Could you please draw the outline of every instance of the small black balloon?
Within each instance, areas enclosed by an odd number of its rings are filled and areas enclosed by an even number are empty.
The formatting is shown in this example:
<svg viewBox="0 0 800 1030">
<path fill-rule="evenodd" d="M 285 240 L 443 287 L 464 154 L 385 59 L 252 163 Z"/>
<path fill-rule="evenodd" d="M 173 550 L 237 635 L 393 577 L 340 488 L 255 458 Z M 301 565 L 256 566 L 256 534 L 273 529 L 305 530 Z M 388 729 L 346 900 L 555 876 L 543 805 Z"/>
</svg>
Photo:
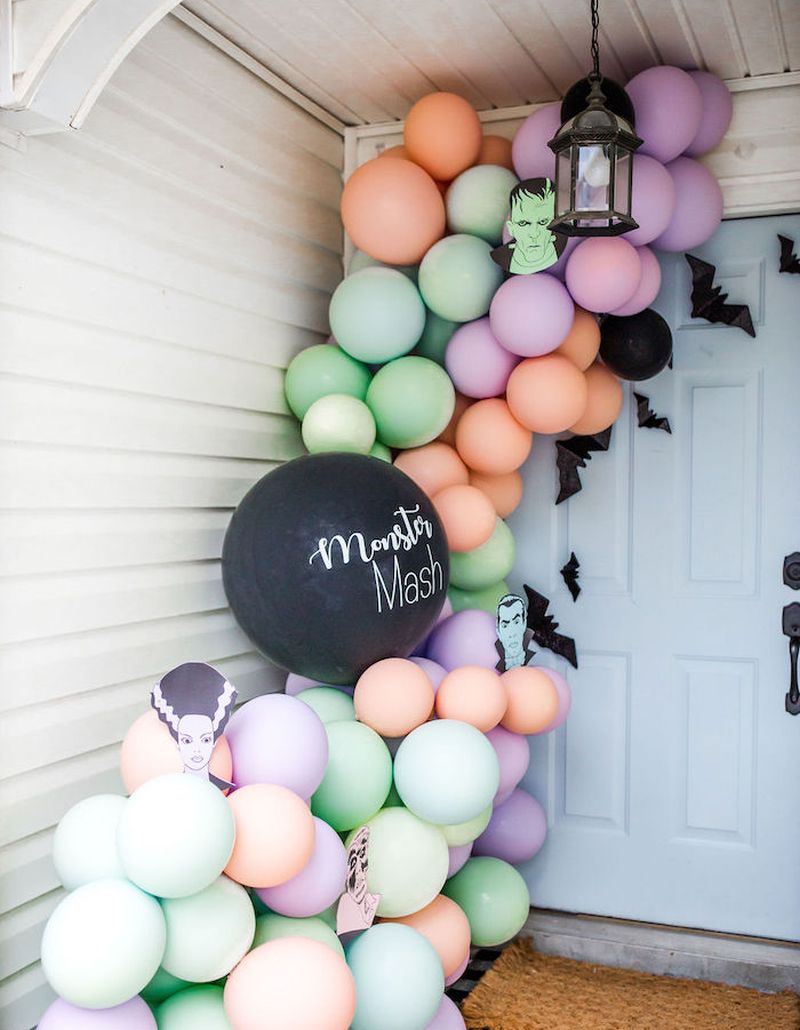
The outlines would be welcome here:
<svg viewBox="0 0 800 1030">
<path fill-rule="evenodd" d="M 608 110 L 629 122 L 631 128 L 635 127 L 635 112 L 632 102 L 623 87 L 614 81 L 606 77 L 602 77 L 601 86 L 606 98 L 605 105 Z M 585 109 L 590 89 L 590 83 L 588 78 L 584 78 L 572 85 L 565 95 L 562 101 L 560 115 L 562 124 Z"/>
<path fill-rule="evenodd" d="M 601 330 L 600 356 L 609 369 L 622 379 L 634 381 L 646 380 L 656 375 L 669 363 L 672 353 L 672 336 L 668 325 L 661 315 L 651 309 L 646 309 L 641 312 L 625 317 L 609 315 L 602 321 Z"/>
<path fill-rule="evenodd" d="M 408 655 L 433 627 L 445 600 L 449 573 L 449 557 L 445 534 L 431 501 L 411 479 L 386 461 L 356 454 L 328 453 L 301 457 L 276 468 L 252 487 L 234 513 L 223 543 L 222 572 L 228 602 L 241 627 L 262 653 L 284 668 L 322 683 L 351 684 L 373 663 L 385 657 Z"/>
</svg>

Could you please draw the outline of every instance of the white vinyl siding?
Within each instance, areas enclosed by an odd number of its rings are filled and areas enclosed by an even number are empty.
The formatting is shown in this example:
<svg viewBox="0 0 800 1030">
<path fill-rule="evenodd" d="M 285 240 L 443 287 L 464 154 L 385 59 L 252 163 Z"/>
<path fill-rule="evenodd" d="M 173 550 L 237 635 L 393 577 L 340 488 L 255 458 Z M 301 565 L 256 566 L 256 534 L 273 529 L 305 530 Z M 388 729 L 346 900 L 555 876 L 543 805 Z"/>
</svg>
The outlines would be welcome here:
<svg viewBox="0 0 800 1030">
<path fill-rule="evenodd" d="M 42 925 L 61 896 L 50 857 L 53 826 L 69 806 L 89 794 L 122 790 L 117 770 L 118 745 L 129 723 L 147 708 L 149 688 L 160 674 L 184 660 L 206 660 L 220 667 L 245 697 L 279 686 L 279 676 L 255 653 L 226 607 L 219 566 L 221 543 L 231 512 L 251 484 L 277 464 L 302 452 L 298 430 L 282 399 L 282 371 L 296 351 L 326 338 L 328 297 L 342 275 L 339 209 L 343 140 L 170 17 L 154 29 L 121 66 L 80 132 L 29 138 L 25 153 L 0 146 L 0 636 L 3 645 L 0 700 L 0 1024 L 6 1030 L 28 1030 L 51 998 L 37 962 Z"/>
</svg>

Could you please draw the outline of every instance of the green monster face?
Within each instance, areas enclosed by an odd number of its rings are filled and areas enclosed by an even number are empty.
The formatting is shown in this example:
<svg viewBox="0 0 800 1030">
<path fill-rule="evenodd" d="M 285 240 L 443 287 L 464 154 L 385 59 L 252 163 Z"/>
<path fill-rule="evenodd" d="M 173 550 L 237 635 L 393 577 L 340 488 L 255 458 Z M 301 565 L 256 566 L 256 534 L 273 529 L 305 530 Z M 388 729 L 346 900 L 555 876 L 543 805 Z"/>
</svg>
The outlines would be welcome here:
<svg viewBox="0 0 800 1030">
<path fill-rule="evenodd" d="M 552 232 L 547 228 L 554 216 L 554 192 L 548 188 L 542 196 L 520 191 L 512 200 L 511 219 L 506 223 L 513 240 L 513 254 L 508 270 L 515 273 L 533 273 L 551 266 L 558 258 Z"/>
</svg>

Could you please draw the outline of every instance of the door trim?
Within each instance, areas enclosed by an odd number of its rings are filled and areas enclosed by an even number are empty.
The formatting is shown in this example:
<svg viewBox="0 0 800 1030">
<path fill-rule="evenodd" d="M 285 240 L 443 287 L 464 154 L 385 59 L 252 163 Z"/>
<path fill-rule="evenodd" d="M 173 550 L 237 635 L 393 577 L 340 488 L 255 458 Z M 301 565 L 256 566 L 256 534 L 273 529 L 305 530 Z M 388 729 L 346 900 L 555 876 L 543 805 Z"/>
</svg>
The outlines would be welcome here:
<svg viewBox="0 0 800 1030">
<path fill-rule="evenodd" d="M 536 949 L 544 953 L 597 964 L 663 975 L 705 980 L 753 988 L 769 992 L 788 990 L 800 992 L 800 944 L 781 941 L 532 908 L 521 934 L 532 939 Z"/>
</svg>

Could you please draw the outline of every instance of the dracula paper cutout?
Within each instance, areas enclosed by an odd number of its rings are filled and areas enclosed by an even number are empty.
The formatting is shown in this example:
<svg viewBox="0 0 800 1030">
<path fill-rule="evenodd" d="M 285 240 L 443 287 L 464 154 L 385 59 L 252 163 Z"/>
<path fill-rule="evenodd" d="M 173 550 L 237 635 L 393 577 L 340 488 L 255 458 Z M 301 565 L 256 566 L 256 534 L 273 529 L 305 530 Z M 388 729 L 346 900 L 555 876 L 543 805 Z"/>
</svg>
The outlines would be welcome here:
<svg viewBox="0 0 800 1030">
<path fill-rule="evenodd" d="M 779 273 L 787 273 L 796 274 L 800 273 L 800 263 L 794 251 L 794 241 L 778 233 L 778 239 L 780 243 L 780 250 Z"/>
<path fill-rule="evenodd" d="M 705 319 L 711 323 L 718 323 L 740 328 L 752 337 L 756 335 L 748 305 L 726 303 L 727 294 L 722 292 L 721 287 L 713 285 L 716 267 L 689 254 L 684 254 L 692 272 L 691 313 L 692 317 Z"/>
<path fill-rule="evenodd" d="M 505 224 L 510 237 L 509 242 L 492 250 L 491 255 L 494 261 L 507 272 L 514 274 L 529 274 L 545 270 L 556 263 L 566 246 L 567 237 L 553 232 L 548 228 L 554 217 L 555 199 L 552 182 L 547 178 L 522 180 L 510 193 L 510 218 Z"/>
<path fill-rule="evenodd" d="M 374 921 L 380 896 L 369 893 L 367 888 L 368 856 L 370 829 L 364 825 L 357 832 L 351 843 L 347 853 L 347 872 L 345 890 L 340 899 L 337 908 L 337 936 L 368 929 Z"/>
<path fill-rule="evenodd" d="M 575 640 L 556 632 L 559 624 L 546 612 L 550 604 L 548 599 L 530 587 L 525 584 L 524 589 L 528 599 L 528 627 L 532 632 L 534 642 L 543 647 L 564 658 L 577 670 L 578 666 Z"/>
<path fill-rule="evenodd" d="M 644 428 L 659 429 L 671 434 L 671 427 L 667 417 L 659 416 L 649 407 L 649 398 L 645 395 L 634 392 L 634 397 L 637 403 L 637 418 L 638 426 Z"/>
<path fill-rule="evenodd" d="M 208 768 L 214 746 L 225 728 L 237 696 L 237 691 L 216 669 L 205 663 L 190 662 L 182 664 L 169 672 L 151 690 L 151 704 L 160 719 L 167 727 L 177 746 L 184 764 L 184 772 L 207 779 L 222 790 L 229 790 L 234 785 L 213 775 Z"/>
<path fill-rule="evenodd" d="M 527 625 L 528 607 L 527 601 L 515 594 L 505 594 L 498 603 L 496 613 L 497 638 L 495 646 L 500 657 L 495 667 L 500 673 L 529 664 L 535 653 L 530 646 L 533 634 Z"/>
<path fill-rule="evenodd" d="M 575 603 L 582 589 L 578 583 L 580 564 L 574 552 L 572 552 L 569 561 L 561 568 L 560 572 L 565 583 Z"/>
</svg>

